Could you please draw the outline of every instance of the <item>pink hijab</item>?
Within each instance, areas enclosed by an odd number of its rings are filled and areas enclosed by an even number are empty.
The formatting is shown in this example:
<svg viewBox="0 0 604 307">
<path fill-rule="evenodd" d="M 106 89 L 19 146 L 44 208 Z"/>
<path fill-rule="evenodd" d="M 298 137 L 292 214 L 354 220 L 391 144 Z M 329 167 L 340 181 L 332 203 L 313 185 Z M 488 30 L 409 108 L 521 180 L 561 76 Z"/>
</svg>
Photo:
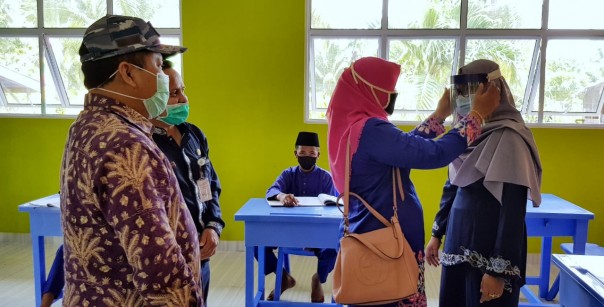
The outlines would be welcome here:
<svg viewBox="0 0 604 307">
<path fill-rule="evenodd" d="M 390 93 L 394 93 L 397 80 L 400 74 L 400 65 L 375 57 L 366 57 L 353 62 L 349 68 L 345 69 L 339 79 L 333 94 L 327 111 L 328 133 L 328 148 L 330 168 L 336 187 L 340 191 L 344 191 L 344 187 L 347 139 L 350 135 L 350 151 L 352 157 L 356 153 L 363 128 L 367 120 L 371 118 L 377 118 L 387 121 L 388 115 L 384 109 L 389 105 Z"/>
</svg>

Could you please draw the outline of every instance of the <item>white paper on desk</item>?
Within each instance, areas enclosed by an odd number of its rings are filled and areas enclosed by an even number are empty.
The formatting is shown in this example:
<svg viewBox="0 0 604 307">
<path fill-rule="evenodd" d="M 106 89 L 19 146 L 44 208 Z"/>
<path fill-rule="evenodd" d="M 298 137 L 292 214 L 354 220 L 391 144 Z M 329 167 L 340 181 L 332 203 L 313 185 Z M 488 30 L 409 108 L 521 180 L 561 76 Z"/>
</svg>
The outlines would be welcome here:
<svg viewBox="0 0 604 307">
<path fill-rule="evenodd" d="M 51 207 L 60 207 L 60 199 L 59 194 L 56 194 L 39 199 L 30 202 L 30 205 L 36 206 Z"/>
<path fill-rule="evenodd" d="M 324 206 L 335 205 L 337 198 L 333 196 L 326 194 L 319 194 L 319 197 L 314 197 L 294 196 L 299 201 L 298 206 L 308 207 L 317 206 Z M 267 200 L 267 201 L 271 207 L 283 207 L 284 205 L 280 201 L 276 200 Z M 340 201 L 341 205 L 343 205 L 342 199 Z"/>
</svg>

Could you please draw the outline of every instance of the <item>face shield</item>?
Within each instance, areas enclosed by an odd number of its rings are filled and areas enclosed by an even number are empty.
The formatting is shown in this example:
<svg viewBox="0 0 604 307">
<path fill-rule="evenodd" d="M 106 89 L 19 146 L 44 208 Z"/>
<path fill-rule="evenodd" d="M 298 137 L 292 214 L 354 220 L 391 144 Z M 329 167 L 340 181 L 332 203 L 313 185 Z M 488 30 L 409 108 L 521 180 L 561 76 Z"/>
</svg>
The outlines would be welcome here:
<svg viewBox="0 0 604 307">
<path fill-rule="evenodd" d="M 455 75 L 451 77 L 451 110 L 453 117 L 453 122 L 454 124 L 469 113 L 472 107 L 475 94 L 478 88 L 481 83 L 486 84 L 488 81 L 487 74 L 464 74 L 462 75 Z"/>
<path fill-rule="evenodd" d="M 474 97 L 480 84 L 486 84 L 494 80 L 502 77 L 500 70 L 498 69 L 486 74 L 487 73 L 475 74 L 465 74 L 455 75 L 451 77 L 451 89 L 450 93 L 451 109 L 453 117 L 453 124 L 455 124 L 469 113 L 472 108 L 474 101 Z"/>
</svg>

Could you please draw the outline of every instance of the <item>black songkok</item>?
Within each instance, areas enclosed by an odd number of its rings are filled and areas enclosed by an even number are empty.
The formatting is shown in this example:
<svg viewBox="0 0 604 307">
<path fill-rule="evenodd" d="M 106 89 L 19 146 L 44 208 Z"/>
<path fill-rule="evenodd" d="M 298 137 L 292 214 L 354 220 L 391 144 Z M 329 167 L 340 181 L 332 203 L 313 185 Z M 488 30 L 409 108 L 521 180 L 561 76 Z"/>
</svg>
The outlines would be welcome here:
<svg viewBox="0 0 604 307">
<path fill-rule="evenodd" d="M 296 140 L 295 146 L 309 146 L 320 147 L 319 142 L 318 134 L 313 132 L 299 132 L 298 136 Z"/>
</svg>

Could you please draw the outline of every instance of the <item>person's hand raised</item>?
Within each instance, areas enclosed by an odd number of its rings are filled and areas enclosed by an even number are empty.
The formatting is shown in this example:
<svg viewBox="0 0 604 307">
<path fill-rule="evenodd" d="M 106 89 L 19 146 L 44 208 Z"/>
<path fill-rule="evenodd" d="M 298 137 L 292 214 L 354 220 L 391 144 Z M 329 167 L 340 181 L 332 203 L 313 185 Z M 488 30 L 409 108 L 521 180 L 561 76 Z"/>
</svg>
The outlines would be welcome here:
<svg viewBox="0 0 604 307">
<path fill-rule="evenodd" d="M 500 95 L 500 91 L 498 87 L 491 81 L 488 85 L 480 84 L 474 97 L 473 103 L 471 111 L 475 112 L 485 120 L 492 114 L 499 105 L 501 100 Z"/>
<path fill-rule="evenodd" d="M 450 115 L 451 115 L 450 90 L 449 88 L 445 88 L 443 94 L 439 100 L 437 107 L 434 113 L 434 116 L 438 117 L 439 119 L 444 120 Z"/>
</svg>

